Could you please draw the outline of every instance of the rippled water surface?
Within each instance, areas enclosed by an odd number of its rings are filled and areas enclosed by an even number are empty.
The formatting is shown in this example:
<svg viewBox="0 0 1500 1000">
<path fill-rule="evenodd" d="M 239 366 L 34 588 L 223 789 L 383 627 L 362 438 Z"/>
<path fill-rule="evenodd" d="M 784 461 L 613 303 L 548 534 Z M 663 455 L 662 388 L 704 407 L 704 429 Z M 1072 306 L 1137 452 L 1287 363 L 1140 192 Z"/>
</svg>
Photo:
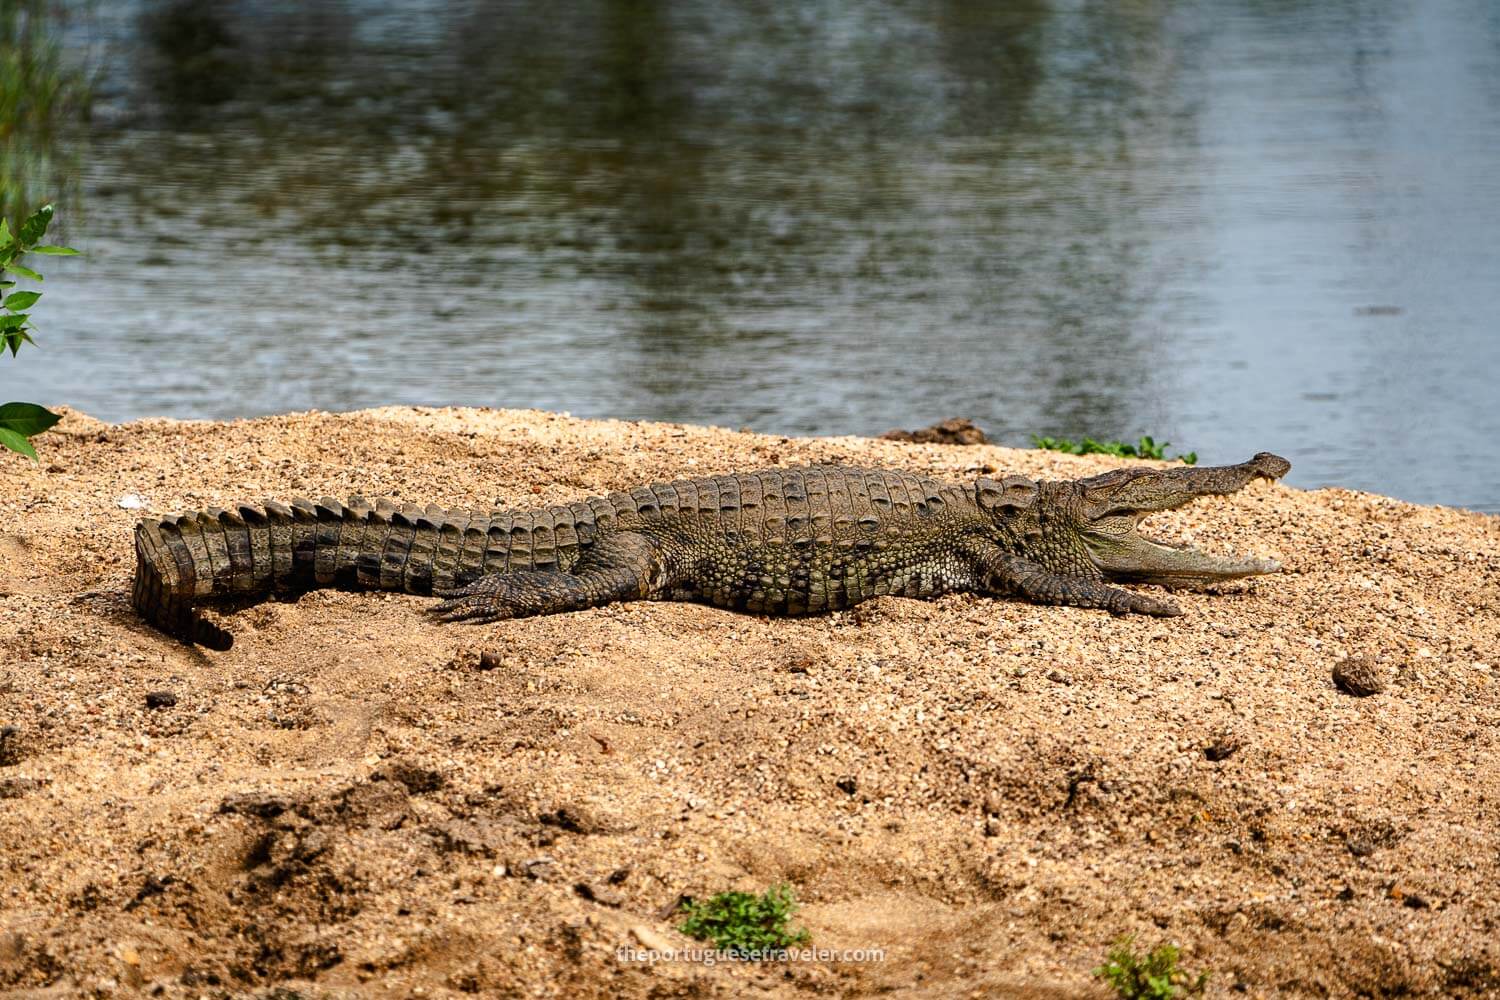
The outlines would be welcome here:
<svg viewBox="0 0 1500 1000">
<path fill-rule="evenodd" d="M 101 417 L 214 417 L 406 403 L 547 407 L 590 416 L 651 417 L 800 434 L 872 433 L 970 415 L 1003 443 L 1024 444 L 1031 433 L 1131 438 L 1147 432 L 1216 463 L 1271 449 L 1293 458 L 1298 485 L 1344 484 L 1416 500 L 1500 510 L 1500 329 L 1500 7 L 1488 0 L 1126 3 L 818 2 L 784 4 L 633 0 L 556 3 L 243 2 L 94 4 L 68 32 L 101 81 L 80 193 L 66 236 L 87 258 L 51 261 L 39 344 L 5 369 L 7 396 L 68 403 Z"/>
</svg>

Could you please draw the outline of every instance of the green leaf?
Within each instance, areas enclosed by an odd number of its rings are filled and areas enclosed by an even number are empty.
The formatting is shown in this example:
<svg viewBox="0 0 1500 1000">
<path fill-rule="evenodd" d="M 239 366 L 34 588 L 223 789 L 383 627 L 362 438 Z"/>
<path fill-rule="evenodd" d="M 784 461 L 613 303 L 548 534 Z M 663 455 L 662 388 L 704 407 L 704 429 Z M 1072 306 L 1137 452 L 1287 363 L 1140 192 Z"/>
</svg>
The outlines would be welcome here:
<svg viewBox="0 0 1500 1000">
<path fill-rule="evenodd" d="M 10 229 L 8 220 L 4 218 L 0 218 L 0 245 L 11 242 L 12 238 L 12 234 Z"/>
<path fill-rule="evenodd" d="M 12 451 L 23 455 L 35 461 L 39 458 L 34 448 L 25 437 L 9 429 L 0 427 L 0 444 Z"/>
<path fill-rule="evenodd" d="M 41 297 L 42 293 L 33 291 L 20 291 L 12 294 L 3 300 L 4 307 L 13 310 L 24 310 L 29 308 Z"/>
<path fill-rule="evenodd" d="M 65 256 L 79 255 L 80 251 L 70 247 L 55 245 L 43 245 L 30 248 L 30 252 L 46 255 Z"/>
<path fill-rule="evenodd" d="M 7 271 L 32 280 L 40 282 L 44 280 L 42 275 L 28 268 L 17 264 L 12 263 L 3 266 L 3 270 Z"/>
<path fill-rule="evenodd" d="M 45 431 L 61 421 L 61 416 L 37 404 L 20 402 L 12 402 L 0 405 L 0 430 L 7 430 L 28 437 Z"/>
<path fill-rule="evenodd" d="M 50 223 L 53 213 L 53 208 L 52 204 L 46 204 L 37 209 L 31 216 L 22 223 L 19 233 L 19 242 L 26 246 L 30 246 L 38 242 L 45 233 Z"/>
<path fill-rule="evenodd" d="M 25 325 L 29 315 L 25 313 L 18 313 L 14 314 L 0 314 L 0 333 L 6 332 L 19 329 Z"/>
</svg>

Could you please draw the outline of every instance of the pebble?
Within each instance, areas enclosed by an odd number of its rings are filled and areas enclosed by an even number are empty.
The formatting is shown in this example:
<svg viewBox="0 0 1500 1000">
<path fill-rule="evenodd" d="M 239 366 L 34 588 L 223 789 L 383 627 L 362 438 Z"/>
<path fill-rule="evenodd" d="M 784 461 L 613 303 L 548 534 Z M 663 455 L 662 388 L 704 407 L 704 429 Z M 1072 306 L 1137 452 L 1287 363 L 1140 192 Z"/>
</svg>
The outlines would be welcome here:
<svg viewBox="0 0 1500 1000">
<path fill-rule="evenodd" d="M 174 707 L 178 702 L 177 696 L 169 691 L 158 690 L 145 693 L 145 703 L 148 709 L 162 709 Z"/>
<path fill-rule="evenodd" d="M 643 947 L 649 950 L 661 952 L 671 952 L 675 950 L 670 940 L 647 926 L 638 924 L 630 926 L 630 933 Z"/>
<path fill-rule="evenodd" d="M 1388 684 L 1387 672 L 1370 656 L 1362 654 L 1348 657 L 1334 666 L 1332 673 L 1332 680 L 1338 688 L 1348 694 L 1357 697 L 1365 697 L 1383 692 Z"/>
</svg>

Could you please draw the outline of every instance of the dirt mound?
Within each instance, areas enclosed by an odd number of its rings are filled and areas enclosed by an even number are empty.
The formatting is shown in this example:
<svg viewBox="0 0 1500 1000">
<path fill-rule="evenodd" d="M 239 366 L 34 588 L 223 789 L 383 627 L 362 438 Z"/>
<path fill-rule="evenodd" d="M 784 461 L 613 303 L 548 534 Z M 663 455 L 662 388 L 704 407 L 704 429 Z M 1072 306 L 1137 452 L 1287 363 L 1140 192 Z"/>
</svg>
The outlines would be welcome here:
<svg viewBox="0 0 1500 1000">
<path fill-rule="evenodd" d="M 347 415 L 303 414 L 221 424 L 150 421 L 111 427 L 75 413 L 41 441 L 42 463 L 0 462 L 0 991 L 39 996 L 107 995 L 709 997 L 826 995 L 1104 997 L 1089 973 L 1120 934 L 1180 943 L 1186 968 L 1211 970 L 1210 996 L 1500 996 L 1500 633 L 1497 519 L 1341 490 L 1303 492 L 1267 482 L 1154 519 L 1148 530 L 1207 549 L 1278 558 L 1288 571 L 1217 594 L 1180 595 L 1185 618 L 1157 621 L 957 595 L 928 603 L 889 598 L 826 617 L 777 621 L 692 605 L 638 603 L 482 627 L 434 624 L 419 597 L 323 592 L 228 613 L 238 643 L 224 655 L 186 649 L 141 624 L 128 605 L 134 496 L 156 513 L 299 495 L 382 495 L 461 506 L 547 504 L 663 478 L 819 461 L 874 463 L 959 479 L 1002 471 L 1071 479 L 1122 464 L 1106 458 L 855 439 L 788 439 L 664 424 L 580 421 L 542 412 L 388 409 Z M 634 960 L 643 948 L 691 945 L 673 930 L 681 897 L 792 884 L 814 947 L 848 953 L 773 965 Z"/>
</svg>

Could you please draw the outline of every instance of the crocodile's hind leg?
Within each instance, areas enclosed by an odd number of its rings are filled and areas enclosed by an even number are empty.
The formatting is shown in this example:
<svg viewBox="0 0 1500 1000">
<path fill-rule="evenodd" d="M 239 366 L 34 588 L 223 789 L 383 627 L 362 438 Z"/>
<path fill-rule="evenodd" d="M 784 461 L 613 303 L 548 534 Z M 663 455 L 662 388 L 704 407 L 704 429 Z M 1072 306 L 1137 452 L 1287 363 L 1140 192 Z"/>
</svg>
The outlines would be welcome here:
<svg viewBox="0 0 1500 1000">
<path fill-rule="evenodd" d="M 430 610 L 442 620 L 485 622 L 580 610 L 622 600 L 657 597 L 669 589 L 666 561 L 656 543 L 638 532 L 623 532 L 598 539 L 569 571 L 522 571 L 488 574 L 459 589 L 440 591 L 437 596 L 447 598 Z"/>
</svg>

